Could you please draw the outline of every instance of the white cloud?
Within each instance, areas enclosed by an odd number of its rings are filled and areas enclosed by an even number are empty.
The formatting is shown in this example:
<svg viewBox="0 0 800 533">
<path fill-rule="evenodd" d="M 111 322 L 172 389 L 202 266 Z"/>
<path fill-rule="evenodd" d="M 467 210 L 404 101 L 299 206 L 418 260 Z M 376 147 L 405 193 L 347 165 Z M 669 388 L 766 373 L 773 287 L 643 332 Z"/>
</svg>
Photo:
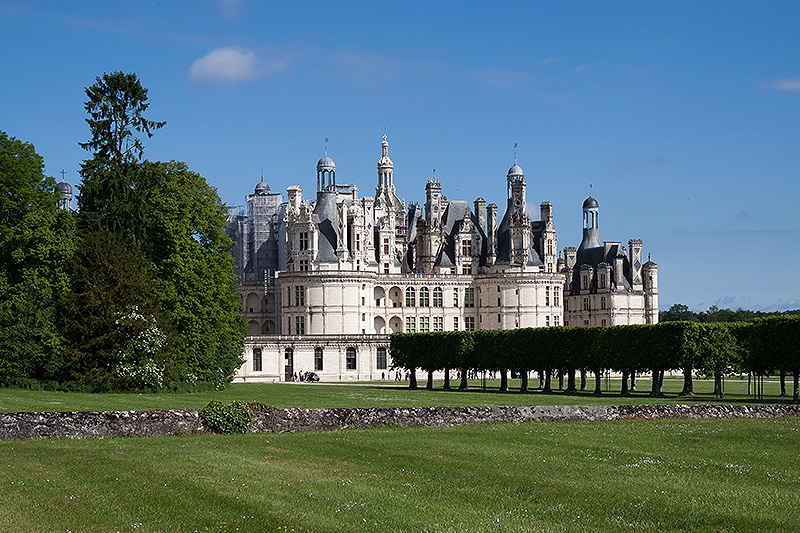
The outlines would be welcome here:
<svg viewBox="0 0 800 533">
<path fill-rule="evenodd" d="M 471 73 L 472 77 L 478 81 L 490 87 L 507 89 L 516 87 L 531 78 L 532 75 L 528 72 L 520 71 L 514 71 L 501 67 L 491 67 L 487 68 L 474 70 Z"/>
<path fill-rule="evenodd" d="M 791 92 L 800 92 L 800 77 L 795 77 L 791 78 L 785 78 L 781 79 L 773 80 L 766 82 L 766 86 L 775 90 Z"/>
<path fill-rule="evenodd" d="M 224 47 L 213 50 L 203 57 L 194 61 L 191 66 L 189 79 L 196 84 L 216 84 L 229 85 L 241 81 L 254 79 L 266 73 L 282 72 L 287 66 L 284 60 L 274 57 L 258 57 L 254 51 L 242 48 Z"/>
</svg>

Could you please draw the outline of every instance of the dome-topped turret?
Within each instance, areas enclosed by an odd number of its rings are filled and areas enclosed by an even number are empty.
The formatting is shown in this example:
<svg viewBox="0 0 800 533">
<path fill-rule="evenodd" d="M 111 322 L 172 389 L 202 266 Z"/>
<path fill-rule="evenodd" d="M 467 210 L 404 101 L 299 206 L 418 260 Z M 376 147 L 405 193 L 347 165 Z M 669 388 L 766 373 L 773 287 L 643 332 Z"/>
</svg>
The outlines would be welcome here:
<svg viewBox="0 0 800 533">
<path fill-rule="evenodd" d="M 513 165 L 509 170 L 506 177 L 524 176 L 524 174 L 523 170 L 520 166 L 516 164 L 516 160 Z"/>
<path fill-rule="evenodd" d="M 72 194 L 72 188 L 70 184 L 64 181 L 62 181 L 56 185 L 55 191 L 60 194 L 64 195 L 65 194 Z"/>
<path fill-rule="evenodd" d="M 262 180 L 256 186 L 254 192 L 257 195 L 265 195 L 270 193 L 270 188 L 267 183 Z"/>
<path fill-rule="evenodd" d="M 590 196 L 584 201 L 583 205 L 583 209 L 588 209 L 599 208 L 599 206 L 595 198 L 593 198 L 590 193 Z"/>
<path fill-rule="evenodd" d="M 325 170 L 330 171 L 334 171 L 336 167 L 334 162 L 332 158 L 328 157 L 326 152 L 326 155 L 318 161 L 317 166 L 317 171 L 321 171 Z"/>
</svg>

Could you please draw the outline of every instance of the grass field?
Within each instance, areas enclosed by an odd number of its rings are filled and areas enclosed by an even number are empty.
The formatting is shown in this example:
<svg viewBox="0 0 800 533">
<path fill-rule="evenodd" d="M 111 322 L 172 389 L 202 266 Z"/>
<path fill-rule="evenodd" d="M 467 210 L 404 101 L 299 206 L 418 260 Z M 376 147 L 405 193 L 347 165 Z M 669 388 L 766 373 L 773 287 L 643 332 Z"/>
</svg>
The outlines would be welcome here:
<svg viewBox="0 0 800 533">
<path fill-rule="evenodd" d="M 170 437 L 155 439 L 44 440 L 0 443 L 0 493 L 3 503 L 0 531 L 425 531 L 436 532 L 511 531 L 629 531 L 794 532 L 800 530 L 800 422 L 796 419 L 748 420 L 663 420 L 572 423 L 477 425 L 444 429 L 386 428 L 311 434 Z"/>
<path fill-rule="evenodd" d="M 714 402 L 712 381 L 694 380 L 696 396 L 691 398 L 678 397 L 678 393 L 682 387 L 682 378 L 664 379 L 665 398 L 649 398 L 650 378 L 644 377 L 637 380 L 637 391 L 628 397 L 621 397 L 619 380 L 604 381 L 604 394 L 598 397 L 593 395 L 594 381 L 590 379 L 587 391 L 574 394 L 566 394 L 556 391 L 552 395 L 539 392 L 518 393 L 519 380 L 509 380 L 512 391 L 505 393 L 498 393 L 499 381 L 489 381 L 484 392 L 479 381 L 471 381 L 469 391 L 441 391 L 441 382 L 436 382 L 434 390 L 407 390 L 407 383 L 379 382 L 353 384 L 291 383 L 265 384 L 232 384 L 224 390 L 189 394 L 107 394 L 71 393 L 4 388 L 0 388 L 0 412 L 29 411 L 37 412 L 52 411 L 122 410 L 160 408 L 202 408 L 213 398 L 227 404 L 234 400 L 257 401 L 279 407 L 381 407 L 519 405 L 614 405 L 618 404 Z M 780 397 L 778 380 L 766 381 L 764 389 L 764 400 L 757 402 L 747 395 L 747 380 L 728 379 L 725 383 L 726 398 L 721 403 L 778 403 L 790 401 L 790 397 Z M 538 386 L 538 380 L 531 380 L 530 387 Z M 791 395 L 791 384 L 787 383 L 788 391 Z M 426 385 L 423 379 L 419 387 Z M 555 379 L 552 387 L 558 387 Z"/>
</svg>

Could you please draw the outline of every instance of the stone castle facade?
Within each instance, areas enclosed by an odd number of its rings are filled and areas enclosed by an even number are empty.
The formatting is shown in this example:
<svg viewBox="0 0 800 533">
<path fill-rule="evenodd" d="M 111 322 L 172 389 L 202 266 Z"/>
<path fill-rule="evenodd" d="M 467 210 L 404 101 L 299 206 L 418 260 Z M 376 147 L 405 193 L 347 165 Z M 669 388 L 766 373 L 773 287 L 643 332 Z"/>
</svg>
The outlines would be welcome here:
<svg viewBox="0 0 800 533">
<path fill-rule="evenodd" d="M 629 240 L 628 251 L 617 242 L 600 242 L 597 201 L 590 196 L 584 203 L 584 227 L 582 245 L 559 254 L 551 203 L 541 202 L 537 220 L 528 212 L 525 174 L 516 161 L 507 173 L 507 205 L 498 223 L 498 207 L 479 198 L 471 205 L 462 200 L 448 200 L 436 176 L 427 181 L 424 204 L 402 202 L 396 194 L 388 142 L 384 134 L 378 166 L 375 196 L 359 197 L 357 186 L 337 184 L 335 163 L 327 154 L 317 163 L 315 197 L 305 200 L 301 186 L 288 187 L 286 201 L 262 180 L 243 206 L 230 207 L 226 231 L 236 244 L 232 250 L 240 283 L 243 310 L 249 325 L 244 362 L 234 381 L 285 381 L 298 371 L 314 371 L 324 380 L 373 380 L 389 374 L 391 362 L 388 350 L 390 333 L 584 325 L 609 325 L 657 322 L 658 313 L 657 266 L 649 261 L 642 264 L 642 241 Z"/>
</svg>

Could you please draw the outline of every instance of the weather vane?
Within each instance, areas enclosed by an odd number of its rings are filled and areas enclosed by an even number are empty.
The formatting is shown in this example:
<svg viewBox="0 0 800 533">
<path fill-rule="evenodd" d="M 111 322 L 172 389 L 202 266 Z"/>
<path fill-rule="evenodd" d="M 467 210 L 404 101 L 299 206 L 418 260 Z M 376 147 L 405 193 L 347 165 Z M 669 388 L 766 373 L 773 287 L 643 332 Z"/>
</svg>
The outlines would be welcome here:
<svg viewBox="0 0 800 533">
<path fill-rule="evenodd" d="M 329 139 L 327 136 L 325 139 L 325 156 L 327 156 L 327 145 L 329 141 Z"/>
<path fill-rule="evenodd" d="M 517 160 L 517 146 L 518 146 L 516 142 L 514 144 L 514 164 L 516 164 Z"/>
</svg>

